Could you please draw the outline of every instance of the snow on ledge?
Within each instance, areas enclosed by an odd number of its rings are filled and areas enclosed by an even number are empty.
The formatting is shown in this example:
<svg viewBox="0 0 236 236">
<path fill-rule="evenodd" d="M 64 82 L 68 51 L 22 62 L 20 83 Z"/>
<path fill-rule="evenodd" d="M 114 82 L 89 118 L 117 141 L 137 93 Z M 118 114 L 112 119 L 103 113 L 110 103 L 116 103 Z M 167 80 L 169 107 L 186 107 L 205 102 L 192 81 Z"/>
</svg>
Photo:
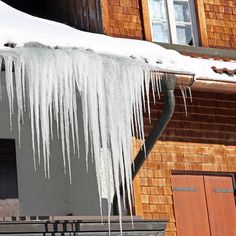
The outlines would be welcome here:
<svg viewBox="0 0 236 236">
<path fill-rule="evenodd" d="M 17 10 L 0 1 L 0 49 L 7 48 L 3 45 L 10 44 L 16 44 L 16 47 L 23 47 L 35 43 L 51 47 L 72 47 L 88 49 L 98 53 L 102 53 L 115 56 L 141 59 L 158 69 L 176 71 L 184 73 L 196 74 L 195 78 L 206 78 L 220 80 L 229 80 L 232 82 L 236 82 L 236 76 L 229 77 L 228 75 L 215 73 L 211 68 L 213 66 L 234 70 L 236 67 L 236 62 L 224 62 L 205 59 L 187 57 L 173 50 L 168 50 L 156 44 L 144 41 L 118 38 L 109 37 L 104 35 L 91 33 L 80 31 L 66 25 L 32 16 Z"/>
</svg>

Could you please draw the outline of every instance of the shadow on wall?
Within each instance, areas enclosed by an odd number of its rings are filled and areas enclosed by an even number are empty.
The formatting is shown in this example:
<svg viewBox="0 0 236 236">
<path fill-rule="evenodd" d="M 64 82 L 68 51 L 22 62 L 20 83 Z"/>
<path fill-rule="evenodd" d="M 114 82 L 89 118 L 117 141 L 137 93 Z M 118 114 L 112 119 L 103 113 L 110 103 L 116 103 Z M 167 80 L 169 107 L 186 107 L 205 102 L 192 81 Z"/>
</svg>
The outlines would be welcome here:
<svg viewBox="0 0 236 236">
<path fill-rule="evenodd" d="M 35 172 L 34 167 L 30 123 L 29 115 L 27 111 L 24 114 L 24 124 L 21 124 L 21 147 L 19 147 L 19 143 L 17 113 L 16 101 L 14 104 L 14 109 L 15 113 L 12 121 L 13 129 L 10 128 L 9 115 L 9 109 L 6 88 L 4 81 L 6 73 L 0 72 L 0 79 L 2 82 L 2 101 L 0 101 L 0 139 L 10 139 L 15 140 L 16 153 L 18 186 L 20 207 L 20 215 L 25 215 L 30 216 L 39 215 L 62 215 L 99 215 L 100 213 L 95 168 L 90 158 L 88 173 L 86 169 L 83 132 L 80 132 L 80 159 L 75 155 L 71 155 L 72 177 L 72 184 L 69 183 L 69 176 L 64 174 L 63 162 L 61 144 L 61 140 L 55 137 L 50 144 L 51 155 L 50 156 L 50 169 L 51 174 L 50 179 L 44 177 L 43 161 L 41 157 L 41 164 L 37 165 L 37 169 Z M 78 100 L 78 117 L 81 117 L 81 104 Z M 82 130 L 83 124 L 82 119 L 78 120 L 79 130 Z M 53 133 L 56 134 L 56 126 Z M 35 160 L 38 160 L 37 155 Z"/>
<path fill-rule="evenodd" d="M 73 1 L 47 0 L 34 1 L 30 0 L 4 0 L 2 1 L 19 10 L 27 13 L 31 15 L 59 22 L 64 23 L 75 28 L 86 31 L 97 33 L 103 33 L 102 27 L 101 12 L 100 0 L 95 0 Z"/>
<path fill-rule="evenodd" d="M 45 0 L 36 1 L 28 0 L 4 0 L 2 1 L 13 7 L 17 9 L 27 13 L 35 16 L 46 17 L 47 13 L 47 1 Z"/>
<path fill-rule="evenodd" d="M 165 141 L 185 142 L 196 143 L 222 144 L 225 145 L 236 145 L 236 94 L 225 94 L 206 92 L 192 91 L 192 103 L 189 95 L 186 100 L 187 116 L 186 113 L 183 98 L 180 91 L 176 89 L 175 93 L 176 101 L 176 105 L 174 114 L 163 134 L 160 140 Z M 145 133 L 147 136 L 153 126 L 156 122 L 163 108 L 163 97 L 161 100 L 157 100 L 157 106 L 154 102 L 152 96 L 150 96 L 151 118 L 152 122 L 150 123 L 147 113 L 145 116 Z"/>
</svg>

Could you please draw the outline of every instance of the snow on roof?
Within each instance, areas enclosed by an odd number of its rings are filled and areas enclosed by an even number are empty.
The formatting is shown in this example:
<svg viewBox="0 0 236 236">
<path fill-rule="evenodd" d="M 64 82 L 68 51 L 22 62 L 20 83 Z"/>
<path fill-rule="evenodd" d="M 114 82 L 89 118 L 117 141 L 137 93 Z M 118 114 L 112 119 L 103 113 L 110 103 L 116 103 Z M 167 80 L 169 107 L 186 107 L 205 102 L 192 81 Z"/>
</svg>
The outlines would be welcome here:
<svg viewBox="0 0 236 236">
<path fill-rule="evenodd" d="M 16 44 L 16 47 L 24 47 L 27 43 L 37 42 L 46 46 L 53 47 L 73 47 L 89 49 L 95 52 L 122 57 L 130 57 L 144 60 L 157 69 L 176 71 L 184 73 L 190 73 L 195 74 L 196 78 L 205 78 L 217 80 L 224 80 L 236 82 L 236 74 L 230 77 L 226 74 L 215 73 L 212 67 L 221 68 L 226 68 L 229 70 L 236 70 L 236 62 L 227 62 L 198 58 L 193 58 L 182 55 L 173 50 L 168 50 L 156 44 L 144 41 L 118 38 L 97 34 L 80 31 L 66 25 L 32 16 L 17 10 L 0 1 L 0 49 L 6 49 L 5 44 Z"/>
</svg>

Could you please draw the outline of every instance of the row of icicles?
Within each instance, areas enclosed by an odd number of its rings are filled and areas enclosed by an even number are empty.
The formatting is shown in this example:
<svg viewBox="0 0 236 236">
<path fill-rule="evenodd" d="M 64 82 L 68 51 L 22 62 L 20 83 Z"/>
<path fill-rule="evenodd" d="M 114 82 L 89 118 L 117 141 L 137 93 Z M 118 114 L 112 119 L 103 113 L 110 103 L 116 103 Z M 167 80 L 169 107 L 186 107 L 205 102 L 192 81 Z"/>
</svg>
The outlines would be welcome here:
<svg viewBox="0 0 236 236">
<path fill-rule="evenodd" d="M 28 112 L 30 117 L 31 125 L 34 167 L 43 162 L 45 177 L 50 178 L 50 140 L 57 138 L 61 140 L 63 162 L 65 173 L 68 173 L 71 181 L 71 153 L 75 153 L 80 157 L 80 137 L 84 138 L 86 164 L 88 169 L 88 158 L 92 158 L 95 164 L 100 206 L 104 187 L 101 179 L 105 176 L 100 170 L 101 165 L 105 168 L 105 175 L 108 203 L 108 218 L 110 220 L 111 204 L 115 190 L 117 192 L 119 213 L 121 212 L 120 183 L 126 187 L 126 192 L 130 209 L 132 205 L 132 176 L 131 171 L 132 139 L 133 135 L 144 141 L 143 110 L 147 111 L 150 118 L 149 96 L 146 96 L 152 88 L 154 103 L 156 92 L 160 98 L 161 86 L 161 78 L 159 73 L 154 72 L 150 74 L 151 66 L 137 60 L 98 54 L 84 50 L 74 49 L 59 49 L 55 50 L 46 48 L 21 48 L 12 50 L 5 50 L 0 52 L 0 68 L 5 67 L 6 88 L 9 102 L 10 122 L 12 127 L 12 116 L 15 112 L 13 108 L 15 102 L 17 105 L 18 125 L 20 141 L 21 124 L 24 120 L 24 112 Z M 78 119 L 83 119 L 83 128 L 79 130 Z M 186 94 L 186 89 L 181 89 L 185 102 Z M 113 174 L 113 181 L 110 181 L 111 173 Z M 120 213 L 120 225 L 122 230 L 121 217 Z M 56 130 L 52 127 L 56 126 Z"/>
</svg>

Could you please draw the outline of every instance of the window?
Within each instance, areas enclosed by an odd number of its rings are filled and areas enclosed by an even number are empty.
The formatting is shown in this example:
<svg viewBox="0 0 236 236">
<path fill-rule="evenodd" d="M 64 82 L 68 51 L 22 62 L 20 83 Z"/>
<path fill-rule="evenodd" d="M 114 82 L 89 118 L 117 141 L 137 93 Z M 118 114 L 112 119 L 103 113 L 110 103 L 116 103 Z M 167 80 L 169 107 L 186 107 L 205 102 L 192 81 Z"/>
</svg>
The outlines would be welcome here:
<svg viewBox="0 0 236 236">
<path fill-rule="evenodd" d="M 152 32 L 152 37 L 153 41 L 159 42 L 179 44 L 188 45 L 198 45 L 198 37 L 196 23 L 196 19 L 194 5 L 194 0 L 149 0 L 150 16 L 151 20 Z"/>
</svg>

